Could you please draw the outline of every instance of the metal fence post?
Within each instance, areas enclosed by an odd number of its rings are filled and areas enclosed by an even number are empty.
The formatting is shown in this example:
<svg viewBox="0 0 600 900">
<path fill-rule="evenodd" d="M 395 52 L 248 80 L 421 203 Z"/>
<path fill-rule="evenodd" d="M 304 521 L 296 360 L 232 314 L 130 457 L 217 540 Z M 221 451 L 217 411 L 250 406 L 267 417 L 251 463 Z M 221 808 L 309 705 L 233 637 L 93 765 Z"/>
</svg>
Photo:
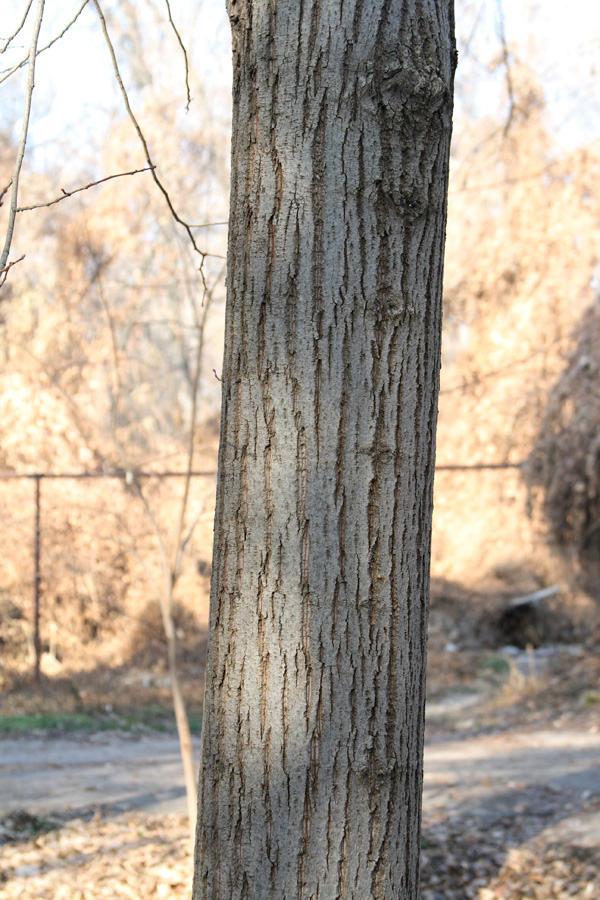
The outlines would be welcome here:
<svg viewBox="0 0 600 900">
<path fill-rule="evenodd" d="M 40 630 L 39 626 L 40 614 L 40 600 L 41 586 L 40 563 L 40 488 L 42 476 L 38 474 L 34 475 L 35 485 L 35 515 L 34 538 L 34 595 L 33 628 L 34 650 L 35 655 L 34 666 L 34 679 L 37 684 L 40 680 L 40 669 L 41 651 Z"/>
</svg>

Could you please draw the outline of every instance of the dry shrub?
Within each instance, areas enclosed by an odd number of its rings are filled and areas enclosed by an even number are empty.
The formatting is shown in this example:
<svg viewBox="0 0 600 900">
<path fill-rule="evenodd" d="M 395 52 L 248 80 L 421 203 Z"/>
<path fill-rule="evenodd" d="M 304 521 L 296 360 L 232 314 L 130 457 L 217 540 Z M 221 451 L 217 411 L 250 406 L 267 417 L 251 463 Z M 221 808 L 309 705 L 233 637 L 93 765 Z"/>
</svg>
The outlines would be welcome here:
<svg viewBox="0 0 600 900">
<path fill-rule="evenodd" d="M 166 664 L 167 646 L 160 607 L 158 599 L 150 599 L 132 624 L 128 650 L 128 664 L 136 668 L 150 669 L 157 665 Z M 173 614 L 178 644 L 178 659 L 183 664 L 189 663 L 197 669 L 204 668 L 199 664 L 205 655 L 207 630 L 205 624 L 201 622 L 192 610 L 179 601 L 173 604 Z"/>
<path fill-rule="evenodd" d="M 563 551 L 579 557 L 585 571 L 600 569 L 600 302 L 596 301 L 585 313 L 575 335 L 576 345 L 568 359 L 567 366 L 550 393 L 546 413 L 530 456 L 526 470 L 532 508 L 541 507 L 552 539 Z"/>
<path fill-rule="evenodd" d="M 442 471 L 443 464 L 520 464 L 529 457 L 541 431 L 552 386 L 559 381 L 573 343 L 573 332 L 592 300 L 598 262 L 597 225 L 600 214 L 600 157 L 594 147 L 567 151 L 555 145 L 544 104 L 543 85 L 521 64 L 513 69 L 517 114 L 506 133 L 482 119 L 466 124 L 454 144 L 445 274 L 445 341 L 441 383 L 433 549 L 433 573 L 479 592 L 506 593 L 507 600 L 546 585 L 569 583 L 569 560 L 544 541 L 536 518 L 527 517 L 528 488 L 519 469 Z M 555 468 L 570 465 L 570 458 L 557 453 Z"/>
</svg>

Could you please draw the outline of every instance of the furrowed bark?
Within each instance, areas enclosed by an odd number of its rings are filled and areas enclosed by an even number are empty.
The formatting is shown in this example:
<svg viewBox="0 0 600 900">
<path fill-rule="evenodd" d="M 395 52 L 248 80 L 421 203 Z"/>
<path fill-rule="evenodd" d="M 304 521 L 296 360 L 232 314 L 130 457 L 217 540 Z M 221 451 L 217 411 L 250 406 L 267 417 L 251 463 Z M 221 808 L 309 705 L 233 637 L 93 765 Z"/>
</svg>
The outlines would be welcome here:
<svg viewBox="0 0 600 900">
<path fill-rule="evenodd" d="M 194 890 L 194 900 L 415 899 L 417 895 L 431 515 L 441 328 L 442 270 L 455 57 L 452 0 L 228 0 L 233 39 L 234 99 L 231 202 L 222 421 Z"/>
</svg>

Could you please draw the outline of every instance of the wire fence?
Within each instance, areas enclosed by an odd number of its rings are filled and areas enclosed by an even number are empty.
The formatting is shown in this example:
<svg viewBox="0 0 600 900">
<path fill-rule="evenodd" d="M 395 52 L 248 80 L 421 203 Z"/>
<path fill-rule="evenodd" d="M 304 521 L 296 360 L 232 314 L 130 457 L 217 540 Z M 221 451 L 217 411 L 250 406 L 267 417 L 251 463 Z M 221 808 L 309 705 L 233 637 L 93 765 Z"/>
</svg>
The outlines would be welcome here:
<svg viewBox="0 0 600 900">
<path fill-rule="evenodd" d="M 32 562 L 32 616 L 31 627 L 34 664 L 34 677 L 37 682 L 40 677 L 40 662 L 42 653 L 40 633 L 40 615 L 42 599 L 42 571 L 41 554 L 44 525 L 42 517 L 42 483 L 54 481 L 115 480 L 121 481 L 126 486 L 131 486 L 146 479 L 158 480 L 177 479 L 214 478 L 217 474 L 216 470 L 167 471 L 148 471 L 137 469 L 114 468 L 109 470 L 100 470 L 72 472 L 28 472 L 0 471 L 0 481 L 24 481 L 33 483 Z M 522 469 L 523 463 L 500 462 L 498 463 L 442 464 L 436 465 L 436 472 L 477 472 L 508 469 Z"/>
<path fill-rule="evenodd" d="M 203 478 L 216 476 L 216 470 L 166 471 L 157 472 L 132 469 L 118 468 L 102 471 L 60 472 L 0 472 L 0 481 L 31 481 L 34 487 L 33 500 L 33 544 L 32 548 L 33 574 L 32 620 L 31 625 L 34 662 L 34 680 L 39 682 L 40 674 L 41 647 L 40 628 L 40 615 L 42 592 L 41 588 L 42 584 L 41 555 L 43 524 L 41 512 L 42 506 L 42 482 L 61 480 L 79 481 L 91 479 L 118 480 L 129 486 L 145 479 L 153 479 L 161 481 L 167 479 Z"/>
</svg>

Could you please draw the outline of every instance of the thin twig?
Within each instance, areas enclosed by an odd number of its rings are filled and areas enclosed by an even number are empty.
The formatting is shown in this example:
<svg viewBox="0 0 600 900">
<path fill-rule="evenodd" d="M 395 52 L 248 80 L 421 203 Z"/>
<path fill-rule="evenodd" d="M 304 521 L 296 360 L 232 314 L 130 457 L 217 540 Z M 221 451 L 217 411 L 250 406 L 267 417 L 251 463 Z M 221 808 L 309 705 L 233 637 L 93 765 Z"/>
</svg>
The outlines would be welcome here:
<svg viewBox="0 0 600 900">
<path fill-rule="evenodd" d="M 161 601 L 161 607 L 164 618 L 166 613 L 172 619 L 173 607 L 173 586 L 172 573 L 169 561 L 167 549 L 163 536 L 156 518 L 152 511 L 148 500 L 139 483 L 136 478 L 134 484 L 135 494 L 140 500 L 144 507 L 149 522 L 156 539 L 160 556 L 164 582 L 164 588 Z M 168 629 L 165 623 L 165 631 L 168 636 Z"/>
<path fill-rule="evenodd" d="M 5 69 L 3 74 L 0 78 L 0 85 L 9 78 L 27 63 L 29 57 L 27 56 L 14 66 L 10 69 L 6 70 Z"/>
<path fill-rule="evenodd" d="M 485 0 L 483 0 L 473 22 L 472 28 L 468 38 L 460 50 L 461 57 L 465 57 L 469 55 L 471 46 L 485 6 L 486 5 Z"/>
<path fill-rule="evenodd" d="M 201 518 L 204 513 L 204 508 L 205 504 L 203 504 L 202 510 L 198 514 L 189 528 L 187 534 L 182 542 L 182 556 L 184 555 L 188 545 L 199 522 Z"/>
<path fill-rule="evenodd" d="M 92 0 L 100 18 L 102 30 L 111 56 L 114 73 L 124 100 L 126 109 L 142 145 L 148 166 L 152 168 L 152 177 L 165 199 L 172 216 L 185 230 L 194 249 L 202 257 L 199 269 L 203 284 L 206 290 L 206 281 L 203 267 L 204 259 L 208 254 L 201 250 L 198 246 L 188 223 L 183 220 L 176 211 L 166 189 L 156 173 L 156 168 L 151 158 L 147 142 L 130 105 L 129 98 L 120 73 L 113 44 L 109 35 L 106 21 L 98 0 Z"/>
<path fill-rule="evenodd" d="M 19 258 L 8 263 L 0 272 L 0 287 L 2 287 L 6 280 L 9 270 L 15 265 L 20 262 L 25 258 L 25 254 L 22 254 Z"/>
<path fill-rule="evenodd" d="M 160 317 L 162 318 L 146 319 L 135 319 L 129 320 L 128 325 L 130 328 L 137 327 L 144 327 L 159 325 L 163 326 L 166 325 L 171 326 L 181 331 L 188 330 L 197 330 L 197 323 L 185 322 L 179 319 L 174 319 L 166 317 Z M 134 285 L 133 287 L 138 287 Z"/>
<path fill-rule="evenodd" d="M 134 170 L 129 172 L 117 173 L 103 178 L 71 191 L 67 191 L 61 187 L 62 195 L 50 201 L 17 208 L 16 212 L 18 213 L 52 206 L 72 196 L 77 193 L 111 180 L 117 178 L 133 175 L 152 170 L 153 167 L 149 166 L 141 169 Z"/>
<path fill-rule="evenodd" d="M 123 549 L 131 553 L 155 590 L 160 603 L 163 590 L 160 584 L 142 558 L 135 546 L 135 539 L 130 530 L 126 522 L 119 513 L 115 511 L 112 515 L 120 526 L 131 539 L 131 543 L 126 543 L 113 535 L 109 535 L 111 540 Z"/>
<path fill-rule="evenodd" d="M 0 260 L 0 271 L 4 270 L 7 262 L 13 235 L 18 202 L 18 190 L 19 178 L 24 155 L 28 131 L 34 82 L 37 45 L 43 16 L 45 0 L 39 0 L 33 35 L 29 55 L 29 71 L 27 84 L 25 108 L 21 135 L 13 178 L 11 200 L 5 245 Z"/>
<path fill-rule="evenodd" d="M 507 119 L 503 131 L 503 137 L 507 136 L 512 122 L 515 108 L 515 98 L 510 61 L 510 53 L 506 37 L 504 11 L 502 4 L 502 0 L 497 0 L 499 35 L 502 47 L 502 62 L 505 68 L 507 89 L 509 102 L 509 109 Z"/>
<path fill-rule="evenodd" d="M 50 382 L 63 398 L 72 411 L 73 415 L 73 421 L 79 433 L 87 444 L 91 444 L 89 437 L 89 433 L 84 425 L 94 430 L 98 429 L 98 423 L 86 415 L 71 393 L 62 386 L 58 378 L 46 365 L 43 361 L 32 352 L 26 344 L 17 343 L 13 346 L 16 346 L 31 359 L 34 361 Z M 96 451 L 94 456 L 98 457 Z"/>
<path fill-rule="evenodd" d="M 96 265 L 96 269 L 90 283 L 95 284 L 104 310 L 108 325 L 111 339 L 114 394 L 114 399 L 111 405 L 111 423 L 110 427 L 111 433 L 115 433 L 118 413 L 122 392 L 122 384 L 120 370 L 120 357 L 116 330 L 115 321 L 103 288 L 102 279 L 103 260 L 101 258 Z M 92 242 L 88 232 L 88 242 L 91 248 Z M 107 259 L 108 264 L 111 261 Z"/>
<path fill-rule="evenodd" d="M 229 224 L 228 221 L 216 221 L 218 222 L 213 222 L 197 224 L 190 224 L 189 227 L 192 228 L 204 228 L 216 226 L 224 226 Z"/>
<path fill-rule="evenodd" d="M 11 178 L 7 185 L 4 187 L 0 193 L 0 206 L 4 205 L 3 204 L 5 195 L 7 194 L 12 184 L 12 178 Z"/>
<path fill-rule="evenodd" d="M 186 111 L 188 111 L 192 100 L 189 81 L 189 66 L 187 52 L 178 30 L 173 20 L 169 0 L 165 0 L 168 13 L 169 21 L 180 45 L 184 57 L 185 67 L 185 77 L 187 98 Z"/>
<path fill-rule="evenodd" d="M 453 386 L 440 389 L 439 394 L 446 394 L 465 390 L 471 387 L 477 387 L 485 380 L 507 373 L 511 374 L 517 366 L 526 364 L 531 361 L 536 357 L 543 354 L 547 354 L 553 347 L 562 342 L 562 338 L 558 337 L 550 341 L 544 346 L 523 357 L 513 359 L 501 366 L 476 374 L 471 378 Z"/>
<path fill-rule="evenodd" d="M 88 5 L 89 0 L 84 0 L 82 5 L 74 17 L 65 27 L 60 34 L 59 34 L 46 45 L 35 53 L 37 58 L 40 55 L 55 44 L 59 40 L 60 40 L 77 20 L 85 7 Z M 11 69 L 4 73 L 0 80 L 0 85 L 27 63 L 29 57 L 25 57 Z"/>
<path fill-rule="evenodd" d="M 508 462 L 502 462 L 498 463 L 485 463 L 463 464 L 436 464 L 435 471 L 477 471 L 515 469 L 521 469 L 525 466 L 523 462 L 514 463 Z"/>
<path fill-rule="evenodd" d="M 535 180 L 547 174 L 552 174 L 552 170 L 556 167 L 556 162 L 552 162 L 539 170 L 519 176 L 511 177 L 485 184 L 481 184 L 469 185 L 463 182 L 460 187 L 448 189 L 450 194 L 467 193 L 488 190 L 492 190 L 504 187 L 511 186 L 527 181 Z"/>
<path fill-rule="evenodd" d="M 3 204 L 5 195 L 7 194 L 12 184 L 12 178 L 11 178 L 7 185 L 4 187 L 0 193 L 0 206 L 4 205 Z"/>
<path fill-rule="evenodd" d="M 85 470 L 77 472 L 20 472 L 0 470 L 0 480 L 30 480 L 36 478 L 55 480 L 72 479 L 76 480 L 85 479 L 115 479 L 127 481 L 128 476 L 133 477 L 134 472 L 137 480 L 146 479 L 180 478 L 188 476 L 186 471 L 148 471 L 137 468 L 133 469 L 131 467 L 125 468 L 107 469 L 101 459 L 102 468 L 94 470 Z M 191 477 L 212 478 L 218 474 L 216 470 L 195 470 L 191 473 Z"/>
<path fill-rule="evenodd" d="M 184 485 L 184 490 L 181 504 L 175 544 L 175 555 L 172 572 L 173 582 L 175 582 L 179 576 L 187 542 L 182 540 L 191 482 L 191 474 L 193 468 L 195 441 L 195 429 L 204 341 L 207 316 L 213 295 L 211 291 L 202 299 L 203 313 L 202 319 L 199 323 L 194 376 L 192 390 L 192 405 L 188 448 L 187 475 Z"/>
<path fill-rule="evenodd" d="M 6 42 L 0 53 L 1 54 L 5 53 L 11 43 L 14 39 L 20 32 L 23 28 L 31 8 L 33 0 L 29 0 L 28 4 L 22 19 L 18 27 L 14 33 L 6 39 Z"/>
<path fill-rule="evenodd" d="M 600 529 L 600 520 L 597 520 L 590 525 L 583 535 L 580 542 L 580 546 L 582 550 L 584 549 L 590 540 Z"/>
</svg>

